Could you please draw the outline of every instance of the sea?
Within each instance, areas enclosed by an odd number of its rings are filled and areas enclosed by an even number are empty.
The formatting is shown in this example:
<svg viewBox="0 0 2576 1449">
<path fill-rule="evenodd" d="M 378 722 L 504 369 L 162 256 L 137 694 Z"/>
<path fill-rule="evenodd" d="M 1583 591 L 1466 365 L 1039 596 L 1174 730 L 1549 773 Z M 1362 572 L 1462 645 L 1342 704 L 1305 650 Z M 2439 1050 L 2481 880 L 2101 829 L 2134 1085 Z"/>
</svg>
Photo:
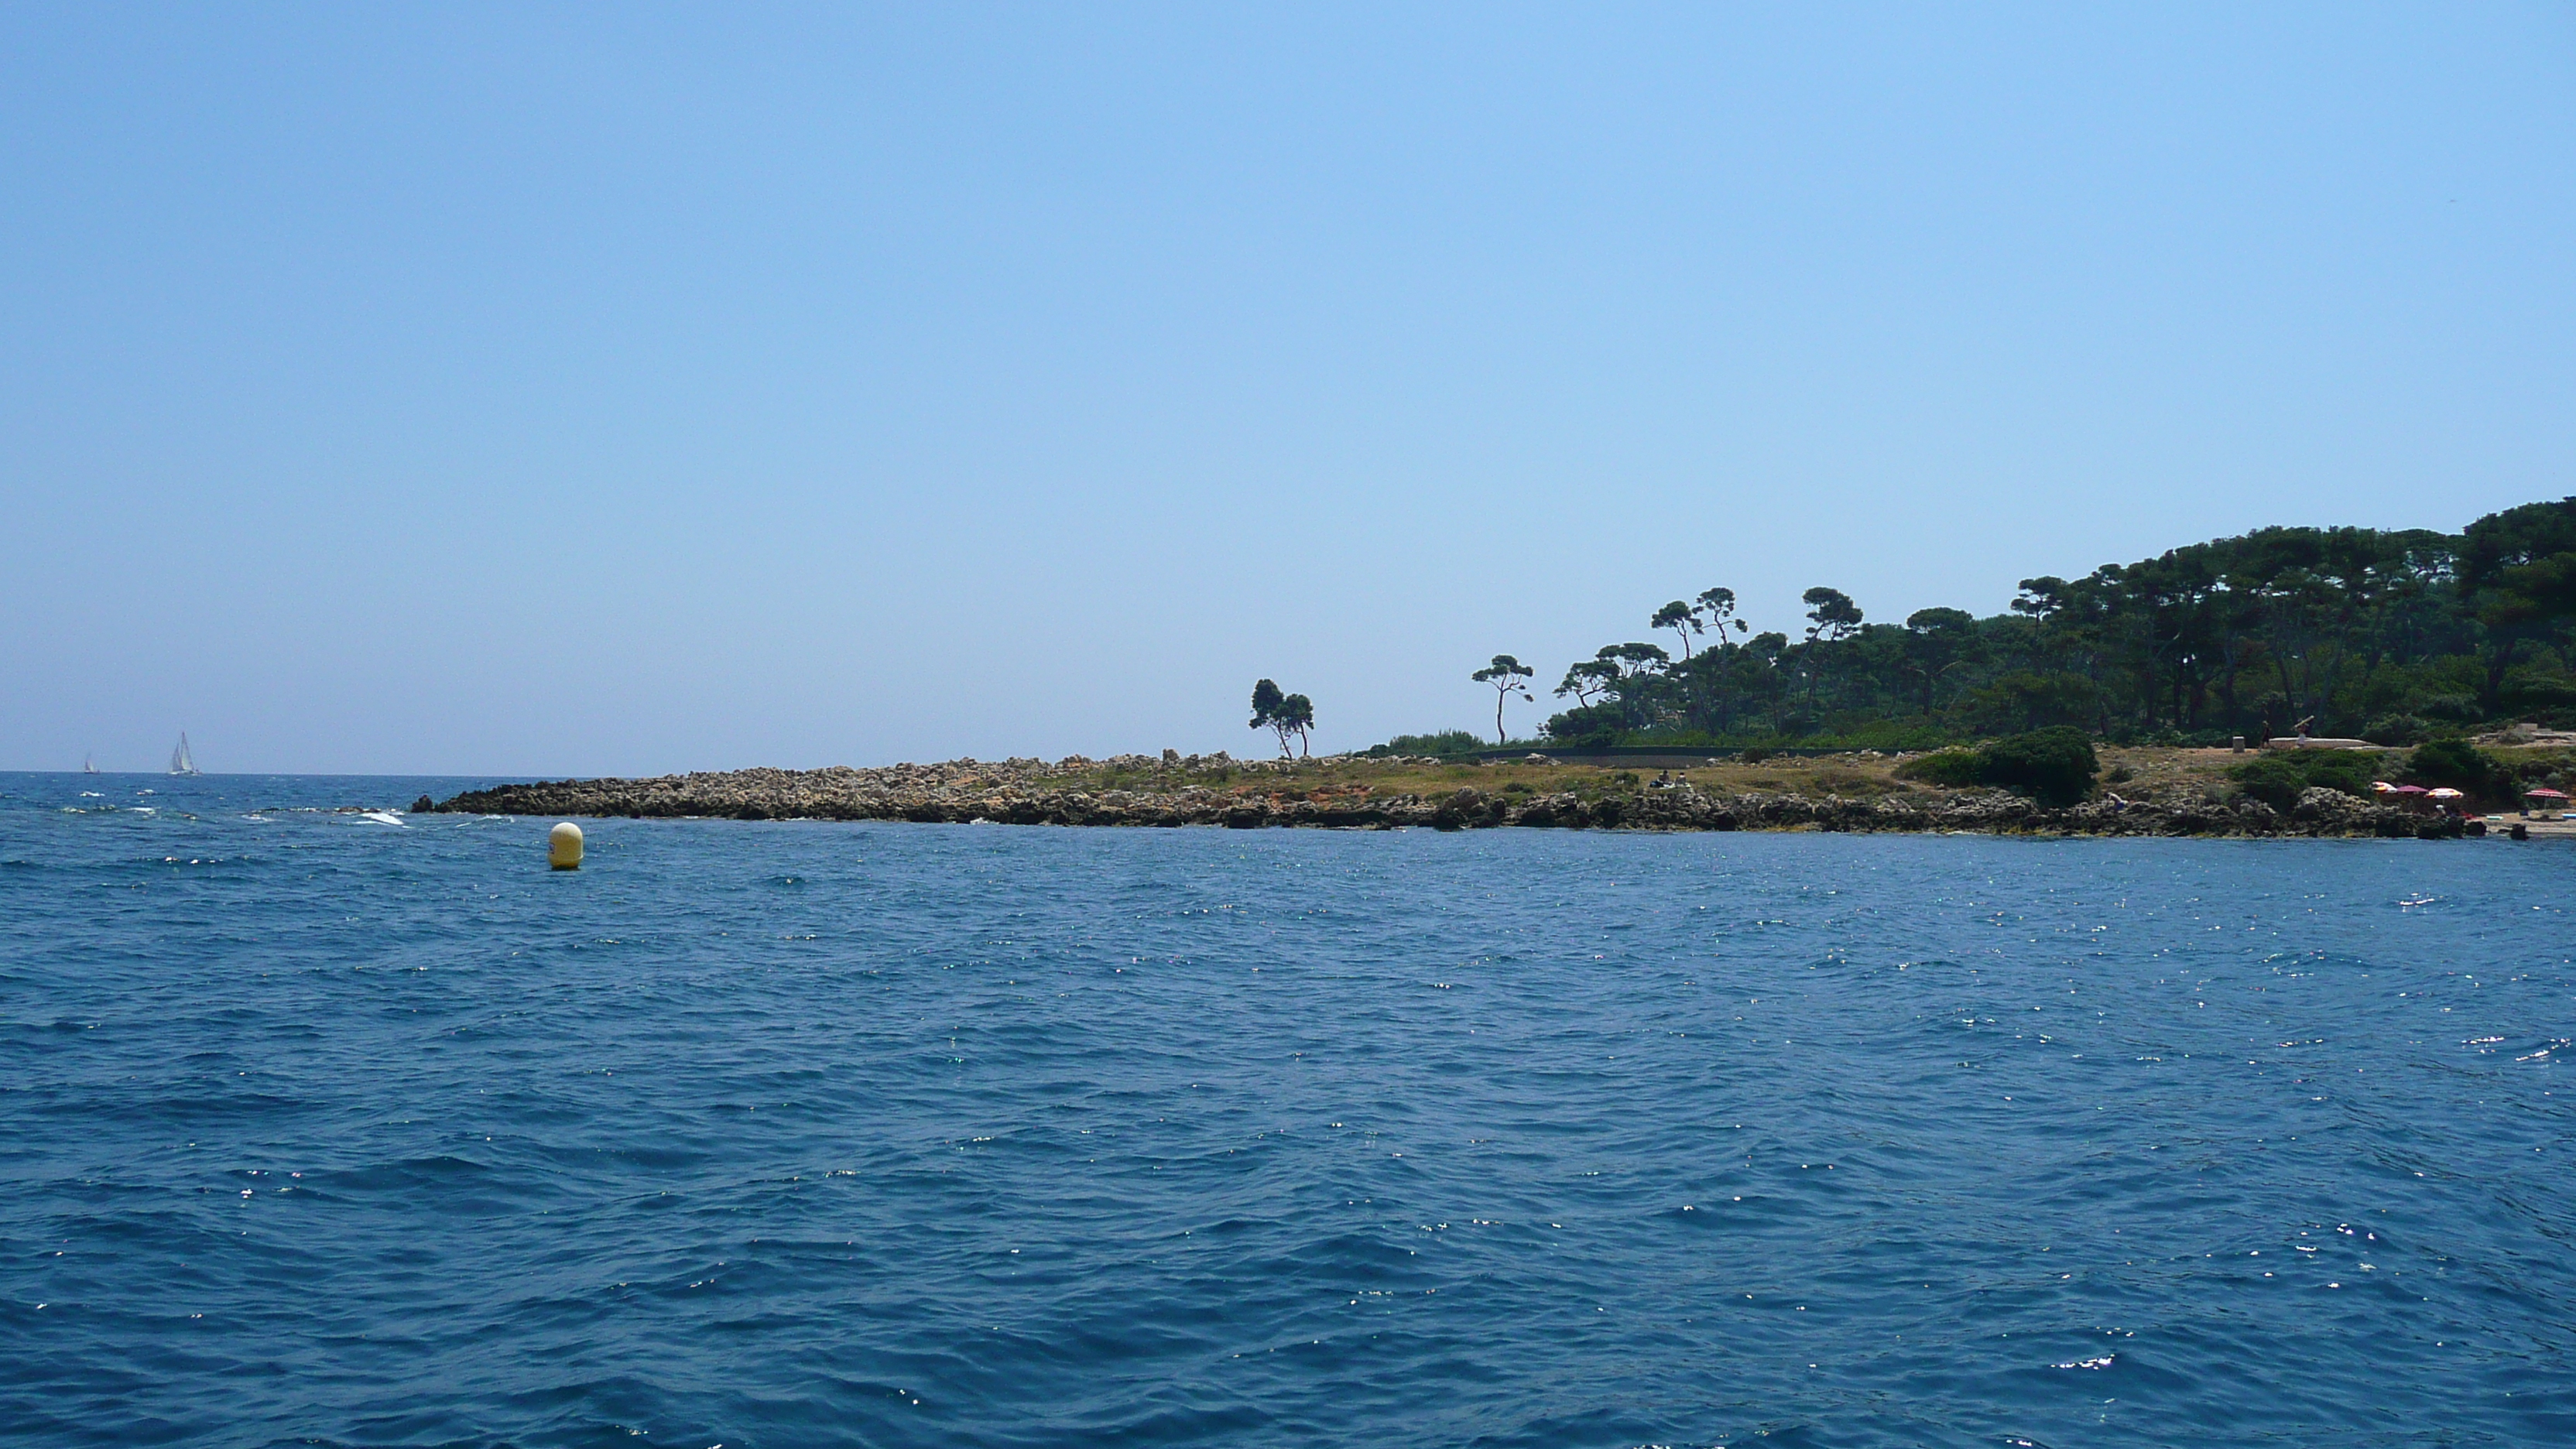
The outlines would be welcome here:
<svg viewBox="0 0 2576 1449">
<path fill-rule="evenodd" d="M 1668 1446 L 2562 1445 L 2576 1442 L 2576 967 L 2567 843 L 2029 839 L 1801 834 L 1070 829 L 876 823 L 590 820 L 581 870 L 547 870 L 544 819 L 398 813 L 486 780 L 0 775 L 0 1442 L 13 1446 Z"/>
</svg>

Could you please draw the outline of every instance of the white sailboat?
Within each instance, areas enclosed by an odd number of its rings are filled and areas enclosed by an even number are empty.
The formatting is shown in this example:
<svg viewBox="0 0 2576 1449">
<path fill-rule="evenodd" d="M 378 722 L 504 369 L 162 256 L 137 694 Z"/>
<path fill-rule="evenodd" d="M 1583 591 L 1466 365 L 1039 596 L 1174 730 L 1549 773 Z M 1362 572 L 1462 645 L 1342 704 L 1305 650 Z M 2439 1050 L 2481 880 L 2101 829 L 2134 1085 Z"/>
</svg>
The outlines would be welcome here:
<svg viewBox="0 0 2576 1449">
<path fill-rule="evenodd" d="M 100 773 L 94 762 L 94 756 L 85 753 L 83 773 L 88 774 L 95 774 Z"/>
<path fill-rule="evenodd" d="M 194 764 L 186 735 L 182 730 L 170 760 L 168 774 L 175 776 L 195 776 L 201 773 Z"/>
</svg>

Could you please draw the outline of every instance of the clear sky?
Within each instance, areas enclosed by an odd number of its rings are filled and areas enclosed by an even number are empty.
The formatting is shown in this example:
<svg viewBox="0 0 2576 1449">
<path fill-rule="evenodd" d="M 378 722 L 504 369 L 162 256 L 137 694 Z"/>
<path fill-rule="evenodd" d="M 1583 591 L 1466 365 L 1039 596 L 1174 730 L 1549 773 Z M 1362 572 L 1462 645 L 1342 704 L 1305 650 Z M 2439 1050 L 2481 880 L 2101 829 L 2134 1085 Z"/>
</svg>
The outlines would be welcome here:
<svg viewBox="0 0 2576 1449">
<path fill-rule="evenodd" d="M 1800 590 L 1829 583 L 1884 620 L 1936 603 L 1996 612 L 2017 584 L 2274 522 L 2455 528 L 2490 509 L 2576 490 L 2576 10 L 2563 5 L 1339 6 L 33 6 L 0 15 L 0 768 L 157 768 L 182 726 L 210 771 L 589 773 L 1262 746 L 1243 721 L 1256 676 L 1314 697 L 1322 749 L 1491 718 L 1470 671 L 1506 650 L 1556 675 L 1672 598 L 1731 585 L 1758 627 L 1794 628 Z"/>
</svg>

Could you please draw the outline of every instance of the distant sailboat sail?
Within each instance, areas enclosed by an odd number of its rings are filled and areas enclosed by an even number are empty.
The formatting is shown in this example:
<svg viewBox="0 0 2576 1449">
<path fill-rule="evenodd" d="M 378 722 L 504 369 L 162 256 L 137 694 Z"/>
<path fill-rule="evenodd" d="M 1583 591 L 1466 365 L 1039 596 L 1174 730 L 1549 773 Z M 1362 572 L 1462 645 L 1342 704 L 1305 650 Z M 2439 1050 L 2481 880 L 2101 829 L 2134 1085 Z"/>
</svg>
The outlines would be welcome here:
<svg viewBox="0 0 2576 1449">
<path fill-rule="evenodd" d="M 85 755 L 84 766 L 84 773 L 93 774 L 100 773 L 94 762 L 94 756 Z"/>
<path fill-rule="evenodd" d="M 171 757 L 168 773 L 175 776 L 194 776 L 201 773 L 194 764 L 184 730 L 180 735 Z"/>
</svg>

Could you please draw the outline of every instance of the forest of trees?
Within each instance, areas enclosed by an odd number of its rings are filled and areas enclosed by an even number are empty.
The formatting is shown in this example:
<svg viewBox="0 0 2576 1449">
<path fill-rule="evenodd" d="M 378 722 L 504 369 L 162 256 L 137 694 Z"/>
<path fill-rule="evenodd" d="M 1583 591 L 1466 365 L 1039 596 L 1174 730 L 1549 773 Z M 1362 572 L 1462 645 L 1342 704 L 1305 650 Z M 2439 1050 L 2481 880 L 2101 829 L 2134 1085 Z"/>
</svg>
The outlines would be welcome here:
<svg viewBox="0 0 2576 1449">
<path fill-rule="evenodd" d="M 1554 743 L 1825 744 L 1906 748 L 2068 725 L 2117 742 L 2203 743 L 2308 730 L 2402 745 L 2516 719 L 2576 724 L 2576 497 L 2489 514 L 2458 533 L 2276 527 L 2181 548 L 2075 578 L 2030 577 L 2006 612 L 1981 619 L 1957 608 L 1920 609 L 1899 623 L 1868 621 L 1860 601 L 1832 587 L 1808 589 L 1796 631 L 1758 631 L 1737 616 L 1734 593 L 1718 586 L 1640 614 L 1649 632 L 1672 642 L 1618 642 L 1571 666 L 1553 690 L 1567 705 L 1542 727 Z M 1503 655 L 1477 681 L 1508 688 L 1525 667 Z"/>
</svg>

